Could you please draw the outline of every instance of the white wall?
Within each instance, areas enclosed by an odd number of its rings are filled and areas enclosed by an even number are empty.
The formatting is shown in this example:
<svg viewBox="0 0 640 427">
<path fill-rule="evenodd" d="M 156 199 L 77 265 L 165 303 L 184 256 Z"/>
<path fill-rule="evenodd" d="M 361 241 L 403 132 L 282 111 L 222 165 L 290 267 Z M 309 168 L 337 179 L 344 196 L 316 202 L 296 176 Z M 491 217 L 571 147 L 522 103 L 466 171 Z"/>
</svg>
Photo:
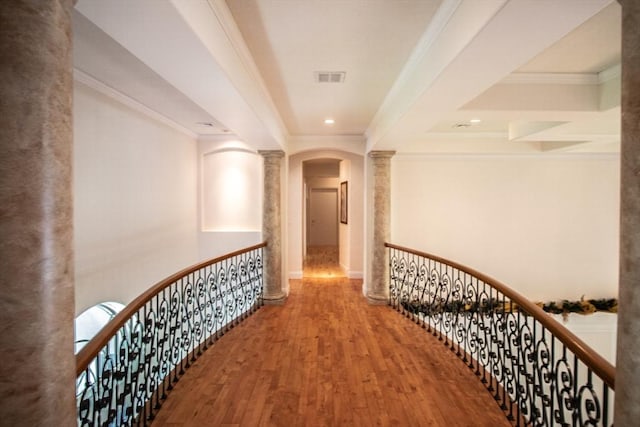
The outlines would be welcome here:
<svg viewBox="0 0 640 427">
<path fill-rule="evenodd" d="M 202 231 L 256 231 L 261 229 L 262 212 L 259 208 L 262 192 L 260 188 L 262 158 L 257 153 L 235 150 L 212 151 L 203 155 L 201 159 L 202 181 Z"/>
<path fill-rule="evenodd" d="M 594 155 L 564 154 L 529 156 L 456 156 L 452 155 L 412 156 L 398 154 L 392 158 L 392 197 L 391 228 L 392 242 L 452 259 L 494 277 L 533 300 L 579 299 L 582 295 L 592 298 L 617 296 L 619 207 L 619 155 Z"/>
<path fill-rule="evenodd" d="M 350 233 L 352 226 L 350 218 L 351 202 L 349 197 L 350 195 L 349 183 L 351 174 L 351 161 L 347 159 L 340 162 L 339 185 L 338 195 L 339 199 L 339 216 L 338 220 L 339 232 L 339 246 L 342 250 L 339 251 L 339 263 L 343 270 L 348 271 L 348 267 L 351 263 L 350 250 Z M 347 220 L 347 224 L 342 223 L 340 220 L 342 213 L 342 188 L 340 183 L 347 181 L 347 195 L 346 200 Z"/>
<path fill-rule="evenodd" d="M 564 318 L 560 315 L 550 315 L 557 321 L 576 335 L 610 363 L 615 366 L 616 362 L 617 317 L 617 314 L 602 312 L 598 312 L 587 315 L 583 315 L 573 313 Z"/>
<path fill-rule="evenodd" d="M 197 169 L 196 143 L 194 139 L 93 90 L 81 83 L 76 83 L 74 90 L 74 223 L 76 302 L 77 313 L 99 302 L 106 301 L 129 302 L 154 283 L 197 261 L 196 207 Z"/>
<path fill-rule="evenodd" d="M 364 241 L 365 221 L 364 215 L 365 197 L 364 156 L 352 155 L 346 156 L 340 164 L 340 182 L 347 181 L 347 224 L 339 223 L 340 231 L 340 264 L 347 273 L 349 278 L 360 279 L 364 277 L 364 259 L 365 245 Z"/>
</svg>

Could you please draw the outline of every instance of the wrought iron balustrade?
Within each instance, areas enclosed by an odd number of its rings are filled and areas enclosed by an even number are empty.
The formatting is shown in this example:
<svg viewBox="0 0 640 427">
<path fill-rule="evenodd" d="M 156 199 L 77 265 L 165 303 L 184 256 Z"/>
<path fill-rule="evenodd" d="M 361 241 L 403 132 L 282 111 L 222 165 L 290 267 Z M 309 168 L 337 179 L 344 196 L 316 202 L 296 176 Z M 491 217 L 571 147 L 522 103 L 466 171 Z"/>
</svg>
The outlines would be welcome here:
<svg viewBox="0 0 640 427">
<path fill-rule="evenodd" d="M 390 305 L 420 324 L 456 353 L 475 372 L 515 426 L 612 426 L 615 368 L 574 335 L 530 301 L 503 284 L 483 274 L 454 262 L 436 256 L 386 243 L 389 252 L 390 274 Z"/>
<path fill-rule="evenodd" d="M 99 332 L 78 354 L 76 359 L 77 377 L 76 385 L 78 426 L 114 426 L 147 425 L 166 398 L 167 394 L 189 366 L 226 331 L 248 316 L 262 305 L 263 285 L 263 252 L 266 242 L 185 269 L 158 283 L 133 301 Z"/>
</svg>

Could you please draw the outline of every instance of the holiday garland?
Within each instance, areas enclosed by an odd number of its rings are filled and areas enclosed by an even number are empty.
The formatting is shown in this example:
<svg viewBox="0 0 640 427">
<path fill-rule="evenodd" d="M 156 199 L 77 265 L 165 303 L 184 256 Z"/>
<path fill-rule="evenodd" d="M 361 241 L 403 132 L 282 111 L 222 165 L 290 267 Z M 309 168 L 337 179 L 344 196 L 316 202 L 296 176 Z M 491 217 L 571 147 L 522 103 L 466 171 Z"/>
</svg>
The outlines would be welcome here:
<svg viewBox="0 0 640 427">
<path fill-rule="evenodd" d="M 503 301 L 493 298 L 478 302 L 474 302 L 468 303 L 458 300 L 443 302 L 422 303 L 418 301 L 403 301 L 401 304 L 405 310 L 416 314 L 421 313 L 428 315 L 445 312 L 454 313 L 512 313 L 520 311 L 525 315 L 529 315 L 515 303 L 511 301 Z M 617 313 L 618 307 L 618 299 L 585 299 L 584 296 L 578 301 L 572 301 L 566 300 L 547 302 L 549 303 L 538 302 L 534 303 L 547 313 L 560 314 L 566 319 L 570 313 L 583 314 L 581 315 L 591 314 L 597 311 L 613 313 Z"/>
<path fill-rule="evenodd" d="M 586 314 L 591 314 L 597 311 L 613 313 L 617 313 L 618 309 L 618 299 L 585 299 L 584 296 L 578 301 L 572 301 L 564 300 L 556 302 L 554 301 L 547 303 L 537 302 L 536 304 L 546 312 L 554 314 L 562 314 L 565 320 L 569 313 Z"/>
</svg>

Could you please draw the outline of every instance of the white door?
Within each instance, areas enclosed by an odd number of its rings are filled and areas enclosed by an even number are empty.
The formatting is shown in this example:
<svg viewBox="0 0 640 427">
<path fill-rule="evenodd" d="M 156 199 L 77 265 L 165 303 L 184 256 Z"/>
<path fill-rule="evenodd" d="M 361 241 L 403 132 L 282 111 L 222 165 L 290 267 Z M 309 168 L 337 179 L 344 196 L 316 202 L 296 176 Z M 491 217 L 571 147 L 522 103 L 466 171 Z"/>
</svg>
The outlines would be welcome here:
<svg viewBox="0 0 640 427">
<path fill-rule="evenodd" d="M 338 246 L 338 194 L 337 189 L 311 189 L 310 195 L 308 217 L 308 246 Z"/>
</svg>

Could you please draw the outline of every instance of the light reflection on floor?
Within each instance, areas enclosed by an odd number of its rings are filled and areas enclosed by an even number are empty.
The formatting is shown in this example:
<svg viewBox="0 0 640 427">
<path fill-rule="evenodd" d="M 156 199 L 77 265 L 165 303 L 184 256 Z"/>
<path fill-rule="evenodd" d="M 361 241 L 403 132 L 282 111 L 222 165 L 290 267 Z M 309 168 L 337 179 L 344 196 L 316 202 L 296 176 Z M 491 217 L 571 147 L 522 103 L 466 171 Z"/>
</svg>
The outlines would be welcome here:
<svg viewBox="0 0 640 427">
<path fill-rule="evenodd" d="M 328 278 L 345 277 L 345 273 L 339 264 L 339 252 L 337 246 L 313 246 L 307 248 L 307 254 L 304 261 L 303 270 L 303 277 L 308 278 Z"/>
</svg>

